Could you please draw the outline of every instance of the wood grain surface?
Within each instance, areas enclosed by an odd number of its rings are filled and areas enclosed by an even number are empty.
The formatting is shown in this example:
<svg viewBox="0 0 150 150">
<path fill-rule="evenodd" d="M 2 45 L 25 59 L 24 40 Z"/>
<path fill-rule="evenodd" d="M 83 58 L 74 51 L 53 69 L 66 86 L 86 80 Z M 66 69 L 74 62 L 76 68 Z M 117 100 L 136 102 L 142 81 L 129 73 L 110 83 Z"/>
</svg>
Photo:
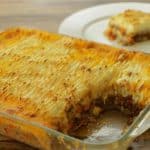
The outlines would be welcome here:
<svg viewBox="0 0 150 150">
<path fill-rule="evenodd" d="M 118 0 L 0 0 L 0 30 L 2 30 L 8 27 L 17 26 L 26 26 L 43 29 L 53 32 L 57 32 L 59 24 L 63 21 L 64 18 L 71 14 L 84 8 L 85 8 L 106 3 L 121 2 Z M 4 136 L 0 136 L 0 150 L 34 150 L 34 148 L 32 148 L 26 145 L 5 137 Z M 150 0 L 132 0 L 132 2 L 149 2 L 150 4 Z M 124 0 L 124 2 L 130 2 L 130 0 Z M 146 150 L 148 149 L 142 148 L 139 149 L 142 150 Z"/>
<path fill-rule="evenodd" d="M 0 0 L 0 29 L 2 29 L 13 26 L 26 26 L 35 27 L 47 30 L 52 32 L 56 32 L 60 23 L 61 23 L 64 18 L 71 14 L 84 8 L 85 8 L 106 3 L 120 2 L 120 0 Z M 134 2 L 150 2 L 150 0 L 132 0 Z M 124 2 L 129 2 L 130 0 L 124 0 Z"/>
</svg>

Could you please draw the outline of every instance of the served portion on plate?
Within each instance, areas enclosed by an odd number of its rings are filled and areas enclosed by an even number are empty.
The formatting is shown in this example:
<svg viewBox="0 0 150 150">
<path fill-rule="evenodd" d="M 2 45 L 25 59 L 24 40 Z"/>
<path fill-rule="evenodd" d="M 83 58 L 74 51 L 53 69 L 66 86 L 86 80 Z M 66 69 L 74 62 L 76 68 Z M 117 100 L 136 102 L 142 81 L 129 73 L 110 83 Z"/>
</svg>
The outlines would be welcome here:
<svg viewBox="0 0 150 150">
<path fill-rule="evenodd" d="M 149 25 L 150 4 L 148 3 L 123 2 L 118 3 L 100 5 L 96 6 L 85 9 L 71 15 L 64 20 L 61 24 L 59 28 L 59 33 L 60 33 L 89 40 L 110 45 L 112 45 L 119 48 L 124 48 L 130 50 L 134 50 L 143 51 L 149 53 L 150 51 L 149 47 L 150 43 L 149 36 L 149 30 L 150 25 Z M 112 29 L 114 30 L 110 32 L 109 22 L 113 23 L 116 26 L 121 26 L 121 30 L 117 29 Z M 117 40 L 109 40 L 104 34 L 104 30 L 105 32 L 108 28 L 109 32 L 109 37 L 116 39 L 117 37 Z M 127 29 L 129 34 L 125 34 L 127 31 Z M 122 41 L 122 43 L 121 43 L 117 41 Z M 142 42 L 136 42 L 138 41 L 144 41 Z M 132 22 L 136 22 L 136 25 L 134 23 Z M 113 20 L 110 18 L 114 18 Z M 110 11 L 105 11 L 108 10 Z"/>
<path fill-rule="evenodd" d="M 141 110 L 150 104 L 150 65 L 150 55 L 139 52 L 130 52 L 126 50 L 120 49 L 105 45 L 74 38 L 67 36 L 37 30 L 21 28 L 13 28 L 5 31 L 0 34 L 0 73 L 0 112 L 23 119 L 29 122 L 37 123 L 43 127 L 51 128 L 69 135 L 75 135 L 76 130 L 89 121 L 89 117 L 95 118 L 106 108 L 111 105 L 126 113 L 136 117 Z M 20 125 L 12 124 L 0 117 L 0 133 L 2 134 L 37 147 L 35 143 L 34 138 L 29 137 L 30 128 L 26 130 Z M 18 130 L 24 131 L 24 135 L 22 137 Z"/>
<path fill-rule="evenodd" d="M 137 10 L 133 10 L 129 9 L 131 10 L 126 10 L 123 12 L 111 17 L 109 23 L 109 24 L 106 31 L 105 32 L 106 36 L 111 40 L 116 40 L 122 44 L 125 45 L 131 45 L 137 43 L 135 42 L 147 41 L 145 40 L 150 40 L 150 13 L 148 13 L 141 11 Z"/>
</svg>

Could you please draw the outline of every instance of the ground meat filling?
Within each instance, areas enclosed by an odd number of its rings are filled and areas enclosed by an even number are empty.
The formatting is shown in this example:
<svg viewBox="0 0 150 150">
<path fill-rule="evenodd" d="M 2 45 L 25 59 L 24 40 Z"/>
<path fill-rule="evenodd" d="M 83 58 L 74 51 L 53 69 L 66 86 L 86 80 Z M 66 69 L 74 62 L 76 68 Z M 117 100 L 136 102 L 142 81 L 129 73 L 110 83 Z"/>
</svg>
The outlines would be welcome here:
<svg viewBox="0 0 150 150">
<path fill-rule="evenodd" d="M 101 99 L 100 98 L 95 100 L 91 103 L 91 105 L 88 110 L 85 110 L 83 109 L 85 108 L 80 107 L 80 110 L 83 110 L 80 114 L 80 116 L 78 115 L 75 117 L 73 116 L 77 114 L 72 110 L 74 109 L 71 108 L 69 113 L 66 113 L 70 115 L 68 116 L 71 123 L 71 127 L 69 133 L 71 135 L 75 135 L 76 129 L 77 131 L 80 127 L 85 126 L 89 123 L 94 122 L 95 122 L 95 119 L 101 115 L 103 111 L 105 111 L 115 109 L 119 110 L 128 115 L 131 117 L 133 117 L 137 116 L 142 109 L 142 106 L 135 104 L 133 104 L 132 96 L 123 97 L 119 95 L 115 96 L 110 96 L 104 101 Z M 74 117 L 74 119 L 71 118 Z"/>
<path fill-rule="evenodd" d="M 150 33 L 145 33 L 143 34 L 135 35 L 133 38 L 135 42 L 143 41 L 148 40 L 150 40 Z"/>
<path fill-rule="evenodd" d="M 111 25 L 110 25 L 109 29 L 106 30 L 105 34 L 109 39 L 110 40 L 117 40 L 121 43 L 125 45 L 128 45 L 133 44 L 137 42 L 145 41 L 146 40 L 150 40 L 150 35 L 149 31 L 148 33 L 142 33 L 133 35 L 129 35 L 127 34 L 125 29 Z"/>
</svg>

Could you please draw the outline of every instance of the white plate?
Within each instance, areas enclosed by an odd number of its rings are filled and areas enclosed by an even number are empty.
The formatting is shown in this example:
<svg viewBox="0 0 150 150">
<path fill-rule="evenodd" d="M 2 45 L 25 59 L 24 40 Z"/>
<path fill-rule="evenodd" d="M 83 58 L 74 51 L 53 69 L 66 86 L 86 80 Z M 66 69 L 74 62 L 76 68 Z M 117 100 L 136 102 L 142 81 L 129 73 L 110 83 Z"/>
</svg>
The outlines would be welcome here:
<svg viewBox="0 0 150 150">
<path fill-rule="evenodd" d="M 59 33 L 60 33 L 72 36 L 94 41 L 116 46 L 117 47 L 122 47 L 128 49 L 135 50 L 139 50 L 147 52 L 150 52 L 150 41 L 142 42 L 139 43 L 132 46 L 124 47 L 114 42 L 109 41 L 104 35 L 104 30 L 106 29 L 108 22 L 108 21 L 111 16 L 121 12 L 127 9 L 134 9 L 141 10 L 146 12 L 150 12 L 150 4 L 148 3 L 135 3 L 131 2 L 129 3 L 117 3 L 102 5 L 97 6 L 85 9 L 74 14 L 65 19 L 61 24 L 59 28 Z"/>
</svg>

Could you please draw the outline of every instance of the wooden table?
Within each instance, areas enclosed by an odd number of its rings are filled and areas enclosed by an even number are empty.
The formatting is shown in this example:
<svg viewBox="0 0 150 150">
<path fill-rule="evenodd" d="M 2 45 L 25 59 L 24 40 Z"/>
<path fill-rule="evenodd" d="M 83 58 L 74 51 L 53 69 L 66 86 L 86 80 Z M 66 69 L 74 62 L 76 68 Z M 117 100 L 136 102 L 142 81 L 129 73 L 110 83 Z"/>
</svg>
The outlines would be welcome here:
<svg viewBox="0 0 150 150">
<path fill-rule="evenodd" d="M 1 30 L 8 27 L 17 26 L 26 26 L 39 28 L 47 30 L 53 32 L 57 32 L 59 25 L 64 18 L 72 13 L 73 13 L 84 8 L 89 7 L 96 5 L 101 5 L 99 4 L 114 2 L 118 2 L 118 0 L 67 0 L 0 0 L 0 28 Z M 7 138 L 2 136 L 0 136 L 0 150 L 32 150 L 34 149 L 30 147 Z M 141 2 L 139 1 L 146 2 L 150 2 L 150 0 L 133 0 L 131 1 Z M 131 0 L 126 0 L 127 3 Z"/>
<path fill-rule="evenodd" d="M 28 26 L 40 28 L 48 30 L 48 31 L 57 32 L 59 25 L 64 18 L 72 13 L 73 13 L 84 8 L 111 2 L 118 2 L 118 0 L 0 0 L 0 30 L 2 27 L 2 29 L 7 27 L 20 25 L 23 26 L 25 25 Z M 150 0 L 132 0 L 133 1 L 135 1 L 150 2 Z M 125 0 L 123 1 L 129 2 L 130 0 Z"/>
</svg>

